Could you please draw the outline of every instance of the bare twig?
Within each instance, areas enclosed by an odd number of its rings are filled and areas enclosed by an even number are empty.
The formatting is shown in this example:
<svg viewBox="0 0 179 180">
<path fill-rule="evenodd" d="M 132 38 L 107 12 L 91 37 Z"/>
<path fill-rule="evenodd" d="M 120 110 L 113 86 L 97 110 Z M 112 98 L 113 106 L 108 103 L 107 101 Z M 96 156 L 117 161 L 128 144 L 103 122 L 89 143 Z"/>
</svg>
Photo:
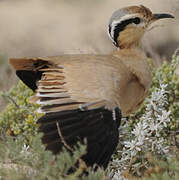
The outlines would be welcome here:
<svg viewBox="0 0 179 180">
<path fill-rule="evenodd" d="M 178 56 L 176 55 L 179 54 L 179 47 L 175 50 L 174 55 L 174 56 Z"/>
<path fill-rule="evenodd" d="M 58 133 L 62 142 L 66 148 L 72 152 L 74 152 L 74 149 L 69 146 L 66 142 L 64 138 L 60 129 L 59 124 L 60 123 L 56 122 L 56 126 L 57 126 Z M 79 164 L 79 168 L 83 170 L 87 169 L 87 166 L 84 160 L 80 158 L 78 160 Z"/>
<path fill-rule="evenodd" d="M 60 129 L 59 124 L 60 123 L 56 122 L 56 126 L 57 126 L 58 133 L 62 142 L 66 148 L 72 152 L 74 151 L 73 148 L 70 147 L 66 142 L 64 138 Z"/>
<path fill-rule="evenodd" d="M 9 101 L 11 101 L 19 110 L 20 108 L 17 104 L 13 98 L 8 95 L 4 93 L 2 96 L 6 97 Z"/>
</svg>

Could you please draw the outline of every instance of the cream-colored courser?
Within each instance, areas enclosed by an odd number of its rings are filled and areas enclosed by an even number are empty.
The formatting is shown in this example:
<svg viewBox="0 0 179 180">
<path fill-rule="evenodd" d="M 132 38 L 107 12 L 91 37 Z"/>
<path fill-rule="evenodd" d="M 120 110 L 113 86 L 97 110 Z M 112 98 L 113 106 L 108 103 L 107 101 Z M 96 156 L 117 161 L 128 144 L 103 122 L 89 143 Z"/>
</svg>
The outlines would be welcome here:
<svg viewBox="0 0 179 180">
<path fill-rule="evenodd" d="M 43 117 L 39 119 L 40 131 L 44 133 L 42 140 L 47 145 L 47 149 L 51 150 L 57 154 L 65 144 L 71 147 L 80 139 L 87 138 L 87 153 L 83 158 L 87 165 L 97 164 L 106 168 L 112 154 L 116 147 L 118 142 L 118 128 L 121 117 L 120 110 L 123 117 L 135 111 L 142 103 L 147 94 L 149 88 L 151 84 L 151 71 L 146 56 L 141 47 L 141 38 L 150 24 L 161 18 L 174 18 L 169 14 L 153 14 L 148 8 L 142 6 L 132 6 L 120 9 L 113 13 L 108 26 L 108 35 L 118 49 L 108 55 L 62 55 L 54 57 L 22 58 L 11 58 L 10 63 L 15 70 L 20 79 L 30 88 L 35 91 L 35 95 L 30 99 L 35 103 L 43 105 L 40 111 L 46 113 Z"/>
</svg>

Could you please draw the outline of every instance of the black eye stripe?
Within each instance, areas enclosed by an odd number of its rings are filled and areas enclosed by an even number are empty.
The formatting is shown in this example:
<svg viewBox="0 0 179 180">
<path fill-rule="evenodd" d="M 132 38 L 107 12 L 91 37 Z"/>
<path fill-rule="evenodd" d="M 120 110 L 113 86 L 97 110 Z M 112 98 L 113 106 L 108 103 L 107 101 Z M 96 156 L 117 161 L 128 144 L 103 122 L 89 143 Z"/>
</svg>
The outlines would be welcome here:
<svg viewBox="0 0 179 180">
<path fill-rule="evenodd" d="M 119 47 L 118 46 L 117 39 L 119 35 L 120 32 L 124 30 L 126 26 L 132 23 L 137 24 L 139 24 L 141 21 L 141 19 L 137 17 L 135 18 L 133 18 L 122 21 L 116 25 L 115 26 L 113 31 L 114 37 L 113 37 L 115 44 L 114 42 L 115 46 Z M 109 25 L 109 33 L 111 36 L 112 32 L 111 33 L 112 28 L 111 25 Z"/>
</svg>

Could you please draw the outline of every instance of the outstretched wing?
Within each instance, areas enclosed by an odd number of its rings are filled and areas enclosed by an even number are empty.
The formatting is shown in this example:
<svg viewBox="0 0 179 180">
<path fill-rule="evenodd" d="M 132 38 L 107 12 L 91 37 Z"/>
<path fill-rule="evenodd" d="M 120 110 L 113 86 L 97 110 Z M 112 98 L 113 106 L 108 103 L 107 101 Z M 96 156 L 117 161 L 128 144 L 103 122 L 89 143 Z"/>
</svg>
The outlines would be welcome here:
<svg viewBox="0 0 179 180">
<path fill-rule="evenodd" d="M 117 100 L 120 91 L 119 88 L 119 81 L 122 88 L 124 81 L 122 81 L 120 75 L 125 74 L 125 78 L 127 78 L 127 73 L 123 71 L 125 71 L 124 65 L 120 63 L 120 67 L 116 68 L 114 67 L 118 65 L 116 58 L 111 56 L 79 55 L 74 56 L 61 56 L 52 58 L 16 59 L 10 59 L 10 63 L 16 71 L 16 73 L 23 82 L 32 89 L 36 92 L 35 97 L 31 99 L 37 103 L 43 105 L 42 110 L 44 112 L 55 112 L 65 110 L 71 110 L 79 108 L 93 109 L 104 106 L 108 107 L 108 109 L 112 109 L 118 106 Z"/>
<path fill-rule="evenodd" d="M 43 143 L 47 144 L 47 149 L 51 150 L 55 153 L 58 153 L 61 149 L 62 145 L 64 145 L 64 140 L 71 148 L 79 140 L 87 139 L 87 154 L 83 157 L 87 164 L 90 165 L 97 164 L 106 167 L 109 160 L 118 142 L 118 127 L 120 123 L 121 116 L 118 108 L 112 111 L 105 109 L 106 105 L 110 103 L 110 99 L 115 99 L 114 92 L 109 88 L 114 89 L 115 83 L 113 79 L 116 73 L 114 68 L 105 64 L 107 57 L 103 56 L 92 57 L 87 55 L 82 57 L 75 56 L 52 58 L 10 59 L 10 63 L 14 68 L 18 77 L 30 88 L 35 91 L 35 95 L 30 99 L 34 102 L 42 105 L 41 111 L 46 114 L 38 120 L 40 127 L 40 131 L 44 133 L 44 135 L 42 139 Z M 88 58 L 92 60 L 86 64 L 85 62 L 79 59 L 83 59 Z M 93 58 L 98 61 L 93 62 Z"/>
</svg>

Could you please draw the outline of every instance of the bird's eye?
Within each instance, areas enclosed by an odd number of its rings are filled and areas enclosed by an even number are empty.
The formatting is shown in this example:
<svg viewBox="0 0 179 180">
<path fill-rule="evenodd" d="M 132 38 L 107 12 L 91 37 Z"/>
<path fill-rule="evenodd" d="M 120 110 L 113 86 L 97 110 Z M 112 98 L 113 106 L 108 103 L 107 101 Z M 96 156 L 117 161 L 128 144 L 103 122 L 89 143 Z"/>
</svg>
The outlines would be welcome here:
<svg viewBox="0 0 179 180">
<path fill-rule="evenodd" d="M 133 23 L 138 24 L 141 22 L 140 18 L 137 17 L 133 19 Z"/>
</svg>

